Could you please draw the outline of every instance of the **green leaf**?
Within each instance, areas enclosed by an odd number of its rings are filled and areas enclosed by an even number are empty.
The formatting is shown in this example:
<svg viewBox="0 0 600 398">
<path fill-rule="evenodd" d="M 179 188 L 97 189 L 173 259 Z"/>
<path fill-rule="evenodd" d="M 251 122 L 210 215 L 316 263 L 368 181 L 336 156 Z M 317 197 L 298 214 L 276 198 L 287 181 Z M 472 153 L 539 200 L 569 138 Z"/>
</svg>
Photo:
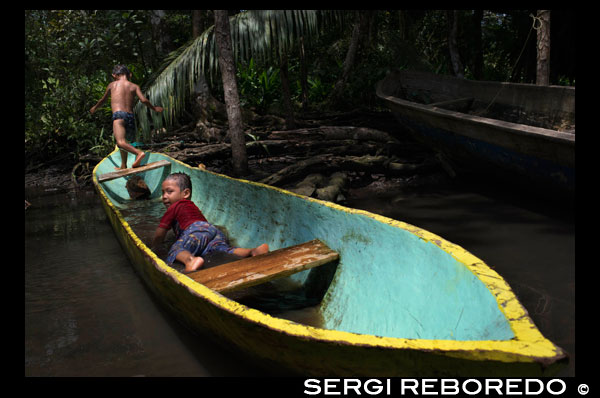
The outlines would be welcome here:
<svg viewBox="0 0 600 398">
<path fill-rule="evenodd" d="M 230 17 L 230 24 L 234 56 L 237 62 L 254 58 L 261 60 L 271 60 L 290 49 L 302 35 L 306 44 L 320 33 L 317 24 L 324 18 L 317 18 L 318 13 L 332 15 L 334 19 L 341 14 L 333 11 L 301 10 L 249 10 Z M 168 55 L 164 63 L 149 79 L 143 90 L 151 102 L 158 106 L 170 106 L 160 115 L 151 112 L 152 122 L 157 129 L 163 127 L 163 118 L 168 126 L 183 112 L 185 98 L 191 94 L 199 75 L 203 74 L 210 83 L 216 74 L 218 69 L 217 52 L 214 35 L 214 28 L 212 25 L 198 37 Z M 146 107 L 139 102 L 134 109 L 145 140 L 149 138 L 150 122 Z M 172 93 L 176 96 L 170 105 L 167 96 Z M 273 83 L 266 81 L 265 86 Z"/>
</svg>

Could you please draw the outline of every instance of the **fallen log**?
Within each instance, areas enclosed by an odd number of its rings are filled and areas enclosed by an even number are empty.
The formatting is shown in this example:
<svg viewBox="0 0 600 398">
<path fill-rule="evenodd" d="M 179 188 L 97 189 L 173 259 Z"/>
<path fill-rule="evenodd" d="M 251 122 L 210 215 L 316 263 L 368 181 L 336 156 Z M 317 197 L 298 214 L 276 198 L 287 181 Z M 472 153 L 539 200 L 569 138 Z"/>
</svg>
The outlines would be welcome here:
<svg viewBox="0 0 600 398">
<path fill-rule="evenodd" d="M 325 176 L 319 173 L 310 174 L 305 177 L 301 182 L 297 184 L 295 188 L 291 189 L 291 191 L 296 193 L 310 197 L 316 191 L 317 187 L 322 187 L 327 180 Z"/>
<path fill-rule="evenodd" d="M 344 190 L 348 184 L 348 176 L 343 172 L 334 172 L 329 178 L 317 173 L 308 175 L 304 180 L 297 184 L 295 188 L 291 188 L 290 191 L 299 194 L 310 197 L 315 197 L 319 199 L 334 202 L 338 202 L 344 198 L 343 195 Z"/>
<path fill-rule="evenodd" d="M 231 157 L 231 145 L 227 143 L 210 144 L 204 143 L 196 143 L 191 145 L 186 144 L 184 148 L 174 151 L 165 152 L 170 156 L 185 163 L 189 162 L 208 161 L 212 159 L 227 159 Z M 246 147 L 249 154 L 253 155 L 270 154 L 282 152 L 287 152 L 293 146 L 285 141 L 273 140 L 268 140 L 264 141 L 251 141 L 246 143 Z"/>
<path fill-rule="evenodd" d="M 264 178 L 260 182 L 268 185 L 281 186 L 291 181 L 299 179 L 303 176 L 314 172 L 327 173 L 343 170 L 360 171 L 364 171 L 372 173 L 381 173 L 391 175 L 402 175 L 408 173 L 417 173 L 431 170 L 438 166 L 437 162 L 433 160 L 427 160 L 421 163 L 401 163 L 392 158 L 385 156 L 373 156 L 369 155 L 361 156 L 336 156 L 329 154 L 324 154 L 301 160 L 276 172 L 268 177 Z"/>
<path fill-rule="evenodd" d="M 316 165 L 321 166 L 328 163 L 328 159 L 331 159 L 331 156 L 324 155 L 320 155 L 303 160 L 286 167 L 266 178 L 259 181 L 261 183 L 276 186 L 284 183 L 288 181 L 300 178 L 302 175 L 309 174 L 312 167 Z"/>
<path fill-rule="evenodd" d="M 345 126 L 321 126 L 314 128 L 305 128 L 292 130 L 278 131 L 273 131 L 268 135 L 268 139 L 304 140 L 344 140 L 349 139 L 361 141 L 390 142 L 398 142 L 398 140 L 387 132 L 363 127 Z"/>
<path fill-rule="evenodd" d="M 257 140 L 255 135 L 250 135 L 255 140 L 246 142 L 247 150 L 249 155 L 264 155 L 271 156 L 283 153 L 299 156 L 317 156 L 323 154 L 343 155 L 390 154 L 397 152 L 403 145 L 400 141 L 386 132 L 370 128 L 349 126 L 321 126 L 314 128 L 305 128 L 281 131 L 273 131 L 261 137 L 267 139 Z M 230 144 L 225 142 L 215 143 L 183 143 L 182 141 L 165 148 L 169 155 L 181 161 L 194 163 L 199 161 L 204 162 L 214 159 L 225 159 L 231 156 Z"/>
<path fill-rule="evenodd" d="M 319 199 L 328 201 L 333 202 L 338 202 L 343 199 L 343 192 L 348 183 L 348 178 L 346 174 L 342 172 L 334 172 L 331 176 L 326 186 L 316 189 L 316 197 Z"/>
</svg>

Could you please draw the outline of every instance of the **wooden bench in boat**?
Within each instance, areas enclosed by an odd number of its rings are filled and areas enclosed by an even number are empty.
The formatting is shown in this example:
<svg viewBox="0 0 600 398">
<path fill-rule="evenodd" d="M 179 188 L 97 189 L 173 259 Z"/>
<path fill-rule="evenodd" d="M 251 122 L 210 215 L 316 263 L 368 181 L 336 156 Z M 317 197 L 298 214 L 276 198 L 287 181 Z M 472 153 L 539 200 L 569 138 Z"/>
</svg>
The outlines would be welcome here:
<svg viewBox="0 0 600 398">
<path fill-rule="evenodd" d="M 315 239 L 301 244 L 277 250 L 261 255 L 246 258 L 207 269 L 203 269 L 187 274 L 192 279 L 220 293 L 229 292 L 259 284 L 275 279 L 287 276 L 305 270 L 335 261 L 339 259 L 339 254 L 332 250 L 319 240 Z"/>
<path fill-rule="evenodd" d="M 98 182 L 102 183 L 107 181 L 126 176 L 135 174 L 154 169 L 162 167 L 169 166 L 170 162 L 166 160 L 160 160 L 160 161 L 149 163 L 145 165 L 139 167 L 133 168 L 129 168 L 103 174 L 98 177 Z"/>
</svg>

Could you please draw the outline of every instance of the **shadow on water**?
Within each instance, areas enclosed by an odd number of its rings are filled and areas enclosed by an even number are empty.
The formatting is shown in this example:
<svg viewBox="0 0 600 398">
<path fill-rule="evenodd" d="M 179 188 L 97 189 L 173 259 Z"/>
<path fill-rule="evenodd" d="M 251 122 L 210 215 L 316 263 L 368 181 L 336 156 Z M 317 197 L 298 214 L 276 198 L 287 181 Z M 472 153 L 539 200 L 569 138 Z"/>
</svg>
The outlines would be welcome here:
<svg viewBox="0 0 600 398">
<path fill-rule="evenodd" d="M 31 206 L 25 214 L 25 376 L 259 376 L 279 374 L 277 370 L 264 368 L 260 363 L 215 343 L 209 336 L 199 336 L 191 333 L 162 309 L 142 283 L 121 248 L 107 220 L 99 200 L 93 191 L 75 193 L 62 193 L 37 197 L 27 196 Z"/>
</svg>

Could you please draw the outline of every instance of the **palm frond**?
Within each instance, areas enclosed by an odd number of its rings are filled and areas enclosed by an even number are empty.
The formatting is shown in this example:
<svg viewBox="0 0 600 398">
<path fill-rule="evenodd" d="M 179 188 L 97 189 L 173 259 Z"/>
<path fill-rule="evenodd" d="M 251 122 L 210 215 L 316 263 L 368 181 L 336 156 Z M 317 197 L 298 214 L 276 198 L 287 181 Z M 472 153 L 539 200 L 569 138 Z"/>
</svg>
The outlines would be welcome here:
<svg viewBox="0 0 600 398">
<path fill-rule="evenodd" d="M 184 109 L 185 101 L 193 91 L 195 84 L 201 73 L 211 82 L 216 78 L 218 69 L 218 54 L 214 34 L 214 26 L 211 26 L 197 38 L 187 43 L 169 56 L 155 75 L 144 85 L 146 95 L 153 104 L 166 108 L 162 114 L 151 112 L 141 103 L 136 104 L 135 112 L 142 130 L 143 140 L 147 142 L 150 137 L 150 115 L 154 129 L 161 129 L 164 124 L 171 127 Z M 333 11 L 301 10 L 250 10 L 230 17 L 230 22 L 233 52 L 237 62 L 246 61 L 252 58 L 264 60 L 274 60 L 283 54 L 289 53 L 301 37 L 308 41 L 318 35 L 319 13 L 337 14 Z"/>
</svg>

